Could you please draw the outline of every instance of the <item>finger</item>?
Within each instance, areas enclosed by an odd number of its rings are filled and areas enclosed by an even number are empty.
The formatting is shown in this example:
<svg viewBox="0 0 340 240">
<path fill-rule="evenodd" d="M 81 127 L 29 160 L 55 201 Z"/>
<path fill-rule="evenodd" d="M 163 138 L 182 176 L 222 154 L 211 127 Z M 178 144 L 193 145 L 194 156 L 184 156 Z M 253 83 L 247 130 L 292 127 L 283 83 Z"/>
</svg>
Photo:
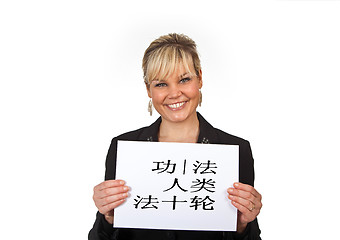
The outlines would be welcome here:
<svg viewBox="0 0 340 240">
<path fill-rule="evenodd" d="M 98 208 L 101 207 L 108 205 L 112 203 L 117 202 L 121 200 L 125 199 L 129 196 L 128 193 L 121 193 L 123 194 L 118 194 L 106 197 L 107 198 L 99 199 L 96 203 L 96 204 Z"/>
<path fill-rule="evenodd" d="M 256 201 L 257 203 L 257 200 L 255 196 L 250 192 L 242 190 L 234 189 L 235 188 L 230 188 L 226 191 L 228 191 L 229 195 L 241 198 L 245 200 L 247 200 L 255 203 Z"/>
<path fill-rule="evenodd" d="M 108 180 L 106 181 L 105 181 L 101 183 L 94 187 L 95 192 L 96 191 L 100 191 L 104 189 L 109 188 L 121 186 L 125 184 L 125 181 L 121 180 Z"/>
<path fill-rule="evenodd" d="M 258 191 L 252 186 L 247 184 L 239 183 L 241 182 L 238 182 L 234 183 L 235 190 L 236 189 L 237 189 L 250 192 L 256 197 L 261 199 L 262 197 L 260 193 L 258 193 Z"/>
<path fill-rule="evenodd" d="M 95 192 L 94 197 L 94 198 L 101 199 L 106 198 L 106 197 L 115 195 L 128 192 L 130 188 L 127 186 L 123 186 L 119 187 L 116 187 L 106 188 L 100 191 Z"/>
<path fill-rule="evenodd" d="M 229 195 L 228 198 L 233 201 L 241 205 L 246 208 L 250 211 L 253 211 L 254 210 L 256 206 L 255 203 L 249 200 L 247 200 L 243 198 L 237 196 L 231 195 Z"/>
<path fill-rule="evenodd" d="M 252 212 L 246 207 L 239 203 L 235 201 L 231 201 L 231 202 L 242 214 L 247 215 L 251 214 Z"/>
<path fill-rule="evenodd" d="M 121 200 L 114 202 L 98 208 L 98 211 L 102 214 L 104 215 L 111 211 L 122 204 L 123 203 L 124 203 L 126 199 L 121 199 Z"/>
</svg>

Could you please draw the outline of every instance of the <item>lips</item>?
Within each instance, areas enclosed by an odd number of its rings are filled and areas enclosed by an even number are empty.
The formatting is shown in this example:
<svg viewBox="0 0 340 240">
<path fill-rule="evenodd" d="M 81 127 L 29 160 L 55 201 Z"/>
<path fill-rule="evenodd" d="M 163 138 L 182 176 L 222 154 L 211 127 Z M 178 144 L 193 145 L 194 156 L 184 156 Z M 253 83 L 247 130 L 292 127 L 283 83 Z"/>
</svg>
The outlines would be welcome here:
<svg viewBox="0 0 340 240">
<path fill-rule="evenodd" d="M 181 109 L 186 102 L 184 101 L 185 102 L 180 102 L 172 104 L 167 104 L 166 106 L 172 110 L 177 110 Z"/>
</svg>

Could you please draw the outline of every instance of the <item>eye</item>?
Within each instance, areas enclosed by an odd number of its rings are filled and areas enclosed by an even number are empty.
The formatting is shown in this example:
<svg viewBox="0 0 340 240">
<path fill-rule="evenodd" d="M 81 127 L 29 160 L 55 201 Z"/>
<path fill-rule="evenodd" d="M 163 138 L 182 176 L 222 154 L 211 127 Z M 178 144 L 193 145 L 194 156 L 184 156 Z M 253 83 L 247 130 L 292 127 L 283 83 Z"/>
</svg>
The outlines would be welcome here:
<svg viewBox="0 0 340 240">
<path fill-rule="evenodd" d="M 180 83 L 185 83 L 191 80 L 191 78 L 189 77 L 185 78 L 184 78 L 180 80 Z"/>
<path fill-rule="evenodd" d="M 155 84 L 155 87 L 165 87 L 168 85 L 165 83 L 159 83 Z"/>
</svg>

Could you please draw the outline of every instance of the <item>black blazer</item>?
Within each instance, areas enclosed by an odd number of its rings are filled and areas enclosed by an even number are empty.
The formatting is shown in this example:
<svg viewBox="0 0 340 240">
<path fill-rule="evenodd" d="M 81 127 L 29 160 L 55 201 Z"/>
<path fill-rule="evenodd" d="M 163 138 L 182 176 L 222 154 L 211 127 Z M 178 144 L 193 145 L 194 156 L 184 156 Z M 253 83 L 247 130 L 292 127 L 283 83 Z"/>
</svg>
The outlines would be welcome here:
<svg viewBox="0 0 340 240">
<path fill-rule="evenodd" d="M 248 224 L 247 228 L 243 234 L 238 234 L 235 232 L 201 231 L 166 230 L 138 229 L 121 229 L 113 228 L 112 225 L 108 224 L 103 215 L 98 212 L 93 228 L 89 231 L 89 240 L 107 240 L 111 239 L 122 240 L 145 240 L 176 239 L 180 240 L 184 239 L 211 240 L 230 240 L 234 239 L 251 240 L 260 240 L 260 230 L 256 219 L 252 222 Z M 199 123 L 200 131 L 198 139 L 198 143 L 211 144 L 227 144 L 239 146 L 239 180 L 240 182 L 254 186 L 254 174 L 253 159 L 249 142 L 236 136 L 231 135 L 213 127 L 197 112 Z M 158 133 L 161 121 L 161 117 L 150 126 L 126 133 L 112 139 L 106 160 L 106 165 L 105 180 L 115 179 L 117 140 L 142 141 L 158 141 Z"/>
</svg>

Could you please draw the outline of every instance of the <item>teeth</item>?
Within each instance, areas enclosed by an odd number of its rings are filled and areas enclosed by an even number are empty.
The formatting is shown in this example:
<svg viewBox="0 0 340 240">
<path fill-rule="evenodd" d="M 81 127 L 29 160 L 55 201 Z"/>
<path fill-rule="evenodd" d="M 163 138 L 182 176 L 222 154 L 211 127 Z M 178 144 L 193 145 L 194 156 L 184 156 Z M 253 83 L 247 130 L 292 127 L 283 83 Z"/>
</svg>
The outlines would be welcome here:
<svg viewBox="0 0 340 240">
<path fill-rule="evenodd" d="M 167 105 L 171 108 L 178 108 L 184 105 L 185 102 L 180 102 L 182 103 L 171 104 Z"/>
</svg>

